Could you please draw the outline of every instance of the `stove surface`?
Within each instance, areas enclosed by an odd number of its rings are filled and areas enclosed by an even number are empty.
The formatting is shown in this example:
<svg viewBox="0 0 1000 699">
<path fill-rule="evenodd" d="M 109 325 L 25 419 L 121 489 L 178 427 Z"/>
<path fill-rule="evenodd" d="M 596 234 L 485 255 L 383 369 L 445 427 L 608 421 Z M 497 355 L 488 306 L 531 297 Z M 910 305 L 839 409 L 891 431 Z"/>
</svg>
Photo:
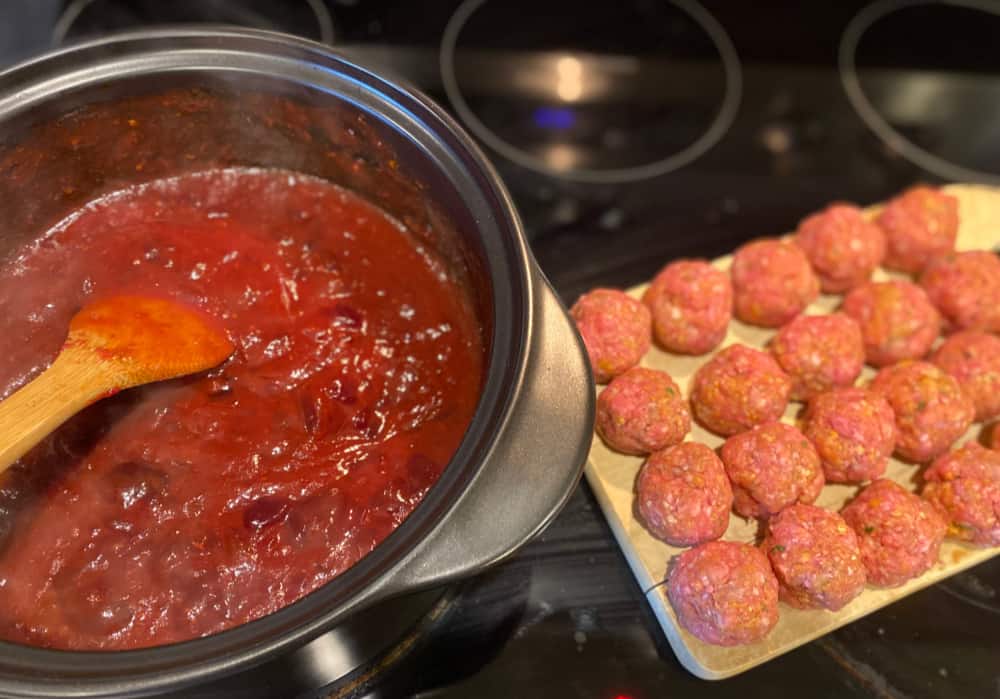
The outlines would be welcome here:
<svg viewBox="0 0 1000 699">
<path fill-rule="evenodd" d="M 540 264 L 567 304 L 594 285 L 630 286 L 650 277 L 668 260 L 681 256 L 717 257 L 750 238 L 790 231 L 803 216 L 833 200 L 874 203 L 917 181 L 966 180 L 1000 184 L 1000 19 L 995 2 L 948 2 L 733 3 L 720 0 L 625 0 L 619 3 L 581 3 L 564 0 L 446 0 L 418 4 L 401 0 L 218 0 L 164 4 L 145 0 L 7 0 L 0 8 L 0 61 L 9 62 L 65 41 L 164 22 L 219 21 L 287 31 L 329 42 L 352 59 L 405 79 L 439 100 L 480 140 L 515 197 Z M 697 680 L 677 664 L 586 484 L 582 484 L 554 524 L 510 561 L 456 589 L 448 608 L 378 682 L 358 686 L 354 696 L 480 697 L 640 699 L 697 692 L 706 697 L 804 693 L 814 697 L 1000 697 L 1000 560 L 995 560 L 904 600 L 744 675 L 715 684 Z M 235 681 L 206 688 L 198 697 L 288 696 L 273 685 Z"/>
</svg>

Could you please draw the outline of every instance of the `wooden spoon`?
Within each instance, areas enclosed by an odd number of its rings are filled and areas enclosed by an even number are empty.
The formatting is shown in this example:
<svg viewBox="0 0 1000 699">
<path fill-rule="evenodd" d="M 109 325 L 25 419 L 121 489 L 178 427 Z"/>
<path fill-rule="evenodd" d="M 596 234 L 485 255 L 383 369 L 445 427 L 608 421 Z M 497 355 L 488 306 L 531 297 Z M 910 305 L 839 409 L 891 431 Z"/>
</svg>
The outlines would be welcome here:
<svg viewBox="0 0 1000 699">
<path fill-rule="evenodd" d="M 70 417 L 88 405 L 130 387 L 206 370 L 224 361 L 235 349 L 222 330 L 200 313 L 166 300 L 136 296 L 117 296 L 95 301 L 82 308 L 71 320 L 67 338 L 59 354 L 47 370 L 0 404 L 0 473 Z"/>
</svg>

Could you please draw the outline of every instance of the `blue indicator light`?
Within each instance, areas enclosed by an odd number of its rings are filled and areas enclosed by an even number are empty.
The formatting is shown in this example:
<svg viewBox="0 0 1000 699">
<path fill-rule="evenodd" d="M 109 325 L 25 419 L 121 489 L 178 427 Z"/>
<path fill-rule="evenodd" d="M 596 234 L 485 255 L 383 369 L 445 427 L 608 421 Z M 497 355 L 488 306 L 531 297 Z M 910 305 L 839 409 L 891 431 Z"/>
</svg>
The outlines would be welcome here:
<svg viewBox="0 0 1000 699">
<path fill-rule="evenodd" d="M 533 112 L 533 120 L 536 126 L 546 129 L 563 130 L 571 128 L 574 124 L 576 120 L 576 114 L 574 110 L 570 108 L 558 107 L 538 107 Z"/>
</svg>

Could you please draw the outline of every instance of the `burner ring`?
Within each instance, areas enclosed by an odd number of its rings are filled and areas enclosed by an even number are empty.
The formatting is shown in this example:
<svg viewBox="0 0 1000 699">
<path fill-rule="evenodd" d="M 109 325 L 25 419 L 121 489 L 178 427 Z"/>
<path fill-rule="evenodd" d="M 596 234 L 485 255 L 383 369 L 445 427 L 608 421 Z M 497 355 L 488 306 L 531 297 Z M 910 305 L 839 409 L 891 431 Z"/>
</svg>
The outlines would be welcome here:
<svg viewBox="0 0 1000 699">
<path fill-rule="evenodd" d="M 65 41 L 73 25 L 88 7 L 97 0 L 72 0 L 60 14 L 52 30 L 51 41 L 52 46 L 61 46 Z M 304 0 L 314 14 L 317 22 L 321 42 L 331 46 L 335 40 L 333 17 L 322 0 Z"/>
<path fill-rule="evenodd" d="M 929 5 L 956 6 L 1000 16 L 1000 6 L 990 0 L 878 0 L 864 8 L 852 18 L 842 34 L 838 51 L 839 69 L 842 85 L 851 104 L 861 118 L 880 140 L 910 162 L 943 179 L 955 181 L 979 181 L 1000 186 L 1000 175 L 963 166 L 936 155 L 919 146 L 901 133 L 879 114 L 872 102 L 865 96 L 858 78 L 855 56 L 861 37 L 878 20 L 896 11 L 910 7 Z"/>
<path fill-rule="evenodd" d="M 672 4 L 688 14 L 712 40 L 721 59 L 725 77 L 725 90 L 719 109 L 708 128 L 693 142 L 681 150 L 665 158 L 646 164 L 627 168 L 561 170 L 554 168 L 499 136 L 477 117 L 463 96 L 459 87 L 455 67 L 455 50 L 459 33 L 475 11 L 481 8 L 488 0 L 464 0 L 446 25 L 440 49 L 440 68 L 444 90 L 455 111 L 470 130 L 493 150 L 518 165 L 552 177 L 592 184 L 616 184 L 636 181 L 670 173 L 695 160 L 715 145 L 729 129 L 735 118 L 740 104 L 742 89 L 742 74 L 740 60 L 732 41 L 720 23 L 696 0 L 668 0 Z"/>
</svg>

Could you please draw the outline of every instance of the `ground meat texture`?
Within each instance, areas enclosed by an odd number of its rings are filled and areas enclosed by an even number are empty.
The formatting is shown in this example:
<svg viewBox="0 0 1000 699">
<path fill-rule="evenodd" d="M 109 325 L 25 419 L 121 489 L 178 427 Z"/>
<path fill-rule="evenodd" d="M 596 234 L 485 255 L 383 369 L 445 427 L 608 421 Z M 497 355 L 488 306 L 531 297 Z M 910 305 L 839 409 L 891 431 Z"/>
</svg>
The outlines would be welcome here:
<svg viewBox="0 0 1000 699">
<path fill-rule="evenodd" d="M 780 418 L 787 406 L 791 389 L 791 380 L 768 353 L 742 345 L 736 344 L 725 348 L 697 371 L 692 381 L 691 402 L 696 417 L 705 427 L 723 436 L 733 435 L 759 424 Z"/>
<path fill-rule="evenodd" d="M 971 399 L 975 407 L 975 420 L 984 421 L 1000 416 L 1000 338 L 984 332 L 976 331 L 963 331 L 950 336 L 937 349 L 931 357 L 932 362 L 957 380 L 964 393 Z"/>
<path fill-rule="evenodd" d="M 734 304 L 736 316 L 746 323 L 766 327 L 778 327 L 788 322 L 806 308 L 818 295 L 819 283 L 803 250 L 792 243 L 774 239 L 764 239 L 751 242 L 738 249 L 734 255 L 731 268 L 731 275 L 734 291 Z"/>
<path fill-rule="evenodd" d="M 765 555 L 758 549 L 748 544 L 715 540 L 685 551 L 677 558 L 669 575 L 667 586 L 668 597 L 681 625 L 696 637 L 707 643 L 728 646 L 746 644 L 761 640 L 771 631 L 778 621 L 778 583 Z"/>
<path fill-rule="evenodd" d="M 655 536 L 674 546 L 689 546 L 720 538 L 728 527 L 733 499 L 732 491 L 722 463 L 713 450 L 703 444 L 686 442 L 651 454 L 638 475 L 636 486 L 637 509 L 647 529 Z"/>
<path fill-rule="evenodd" d="M 721 457 L 733 488 L 735 512 L 745 517 L 768 517 L 795 503 L 813 503 L 825 484 L 818 454 L 814 447 L 796 427 L 780 422 L 770 422 L 729 438 L 721 447 Z"/>
<path fill-rule="evenodd" d="M 878 479 L 862 490 L 858 496 L 841 511 L 843 518 L 854 530 L 857 535 L 868 580 L 872 584 L 884 587 L 895 587 L 926 572 L 937 562 L 939 549 L 946 532 L 946 523 L 931 505 L 895 482 L 887 479 Z"/>
<path fill-rule="evenodd" d="M 933 505 L 947 522 L 949 536 L 981 546 L 1000 546 L 1000 452 L 988 449 L 977 443 L 971 442 L 940 457 L 924 472 L 923 497 Z"/>
<path fill-rule="evenodd" d="M 931 187 L 918 186 L 908 190 L 888 203 L 878 217 L 877 222 L 886 235 L 887 248 L 883 264 L 887 267 L 912 274 L 919 274 L 930 260 L 943 256 L 954 249 L 959 225 L 958 199 Z"/>
<path fill-rule="evenodd" d="M 643 297 L 643 302 L 651 309 L 655 338 L 664 348 L 677 353 L 697 355 L 706 353 L 715 348 L 724 338 L 732 315 L 733 292 L 729 276 L 702 260 L 679 260 L 669 264 L 654 278 Z"/>
<path fill-rule="evenodd" d="M 795 242 L 804 250 L 820 281 L 822 290 L 826 293 L 842 293 L 868 280 L 873 272 L 882 262 L 886 248 L 885 235 L 879 227 L 865 218 L 857 207 L 846 204 L 833 204 L 822 211 L 809 216 L 801 222 L 796 233 Z"/>
<path fill-rule="evenodd" d="M 900 280 L 883 282 L 870 282 L 856 288 L 846 296 L 842 308 L 843 312 L 857 321 L 861 329 L 867 362 L 877 368 L 905 359 L 919 359 L 927 354 L 940 331 L 940 316 L 923 290 L 913 283 Z"/>
<path fill-rule="evenodd" d="M 982 250 L 955 253 L 930 260 L 920 278 L 920 285 L 924 288 L 932 302 L 942 314 L 951 327 L 959 329 L 975 329 L 1000 333 L 1000 260 L 995 253 Z"/>
<path fill-rule="evenodd" d="M 974 407 L 971 400 L 964 394 L 956 380 L 930 363 L 907 360 L 881 370 L 871 382 L 871 389 L 885 397 L 895 413 L 897 432 L 896 451 L 902 458 L 919 463 L 928 462 L 946 451 L 970 426 L 974 417 Z"/>
<path fill-rule="evenodd" d="M 814 445 L 820 458 L 825 478 L 828 482 L 845 483 L 858 483 L 878 478 L 883 474 L 896 444 L 897 432 L 894 413 L 888 401 L 881 395 L 867 389 L 851 387 L 832 391 L 814 397 L 809 403 L 804 424 L 804 434 Z"/>
<path fill-rule="evenodd" d="M 667 373 L 643 367 L 634 367 L 612 381 L 599 395 L 597 403 L 596 426 L 598 433 L 611 448 L 623 453 L 641 455 L 669 447 L 681 442 L 690 429 L 691 420 L 688 408 L 677 385 Z"/>
<path fill-rule="evenodd" d="M 643 304 L 620 291 L 612 289 L 596 289 L 580 297 L 570 311 L 586 346 L 595 380 L 599 383 L 606 383 L 638 363 L 651 346 L 651 314 Z"/>
<path fill-rule="evenodd" d="M 866 583 L 866 575 L 856 534 L 839 514 L 810 505 L 794 504 L 768 520 L 767 533 L 761 547 L 768 557 L 779 584 L 779 595 L 782 600 L 796 608 L 824 608 L 836 612 L 860 594 Z"/>
<path fill-rule="evenodd" d="M 852 385 L 861 372 L 865 359 L 864 346 L 860 329 L 856 321 L 840 312 L 827 315 L 817 316 L 800 315 L 781 328 L 772 342 L 771 351 L 780 366 L 793 380 L 791 396 L 793 400 L 806 400 L 812 396 L 834 388 Z"/>
</svg>

